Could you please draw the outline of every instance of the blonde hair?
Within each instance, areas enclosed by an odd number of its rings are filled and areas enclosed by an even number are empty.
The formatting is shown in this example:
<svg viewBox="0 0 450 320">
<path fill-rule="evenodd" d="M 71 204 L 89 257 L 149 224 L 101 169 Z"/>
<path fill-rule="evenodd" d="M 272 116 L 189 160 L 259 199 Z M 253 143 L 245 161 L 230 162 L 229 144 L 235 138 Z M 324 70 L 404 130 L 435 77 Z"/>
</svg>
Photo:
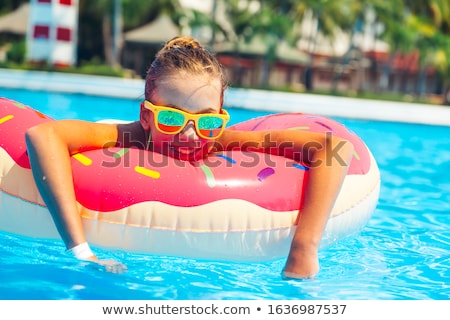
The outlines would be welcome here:
<svg viewBox="0 0 450 320">
<path fill-rule="evenodd" d="M 219 78 L 221 82 L 221 103 L 223 103 L 223 96 L 227 85 L 222 67 L 215 56 L 207 50 L 196 40 L 187 36 L 178 36 L 168 41 L 160 51 L 156 54 L 155 58 L 147 72 L 145 87 L 145 98 L 150 100 L 153 93 L 156 88 L 158 80 L 163 78 L 181 73 L 197 75 L 207 74 L 212 78 Z"/>
</svg>

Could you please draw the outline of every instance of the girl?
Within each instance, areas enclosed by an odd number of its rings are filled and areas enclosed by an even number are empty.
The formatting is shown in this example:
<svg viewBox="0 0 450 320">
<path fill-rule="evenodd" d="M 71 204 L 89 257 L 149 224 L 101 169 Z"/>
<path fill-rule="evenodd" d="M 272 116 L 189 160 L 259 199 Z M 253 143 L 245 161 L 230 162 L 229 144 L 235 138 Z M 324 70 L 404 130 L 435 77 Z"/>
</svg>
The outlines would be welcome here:
<svg viewBox="0 0 450 320">
<path fill-rule="evenodd" d="M 28 152 L 35 181 L 43 199 L 66 246 L 77 258 L 91 261 L 111 272 L 123 272 L 127 267 L 113 260 L 100 260 L 92 253 L 86 241 L 80 215 L 77 209 L 70 162 L 70 156 L 81 151 L 112 146 L 144 148 L 183 160 L 196 161 L 213 152 L 234 149 L 263 151 L 288 156 L 294 156 L 310 166 L 310 175 L 303 206 L 299 212 L 298 223 L 283 273 L 284 278 L 311 278 L 319 271 L 318 250 L 322 234 L 348 168 L 353 150 L 351 143 L 337 137 L 323 134 L 282 130 L 247 132 L 224 129 L 229 116 L 222 108 L 226 83 L 222 69 L 216 58 L 191 37 L 176 37 L 168 42 L 158 53 L 148 71 L 145 88 L 145 101 L 140 104 L 140 120 L 132 123 L 119 125 L 94 123 L 76 120 L 64 120 L 44 123 L 29 129 L 26 134 Z M 169 128 L 175 121 L 178 129 Z M 208 133 L 202 131 L 206 126 Z"/>
</svg>

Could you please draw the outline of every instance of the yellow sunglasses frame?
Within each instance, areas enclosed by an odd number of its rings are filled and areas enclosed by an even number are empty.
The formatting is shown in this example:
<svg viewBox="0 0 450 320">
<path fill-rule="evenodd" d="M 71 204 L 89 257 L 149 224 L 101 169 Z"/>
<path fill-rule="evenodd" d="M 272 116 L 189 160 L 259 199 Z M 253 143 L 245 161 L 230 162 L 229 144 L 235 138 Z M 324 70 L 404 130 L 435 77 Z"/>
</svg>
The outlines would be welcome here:
<svg viewBox="0 0 450 320">
<path fill-rule="evenodd" d="M 191 120 L 194 122 L 194 126 L 197 134 L 201 137 L 205 139 L 216 139 L 220 137 L 223 133 L 226 126 L 230 119 L 228 112 L 224 109 L 221 109 L 221 114 L 212 113 L 210 114 L 208 113 L 192 114 L 176 108 L 164 106 L 155 105 L 148 100 L 144 100 L 144 107 L 154 113 L 154 120 L 155 126 L 161 133 L 174 135 L 179 133 L 186 127 L 187 123 Z M 158 124 L 158 113 L 161 111 L 169 111 L 179 113 L 184 116 L 184 121 L 182 126 L 177 130 L 172 132 L 168 132 L 161 130 Z M 220 132 L 217 136 L 213 137 L 209 137 L 202 134 L 199 129 L 197 124 L 199 119 L 203 117 L 207 117 L 210 116 L 218 117 L 223 119 L 223 125 Z"/>
</svg>

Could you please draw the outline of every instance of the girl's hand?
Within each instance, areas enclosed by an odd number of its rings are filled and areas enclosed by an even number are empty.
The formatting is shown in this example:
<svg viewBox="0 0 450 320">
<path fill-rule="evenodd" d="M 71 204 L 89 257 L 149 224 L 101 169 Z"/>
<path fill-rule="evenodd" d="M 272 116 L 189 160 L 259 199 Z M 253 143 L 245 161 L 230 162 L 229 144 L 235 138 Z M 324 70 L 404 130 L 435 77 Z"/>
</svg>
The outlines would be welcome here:
<svg viewBox="0 0 450 320">
<path fill-rule="evenodd" d="M 127 267 L 123 264 L 117 261 L 113 260 L 103 260 L 99 259 L 95 256 L 93 256 L 85 260 L 86 261 L 90 262 L 90 266 L 98 270 L 103 271 L 119 274 L 123 273 L 127 271 Z"/>
<path fill-rule="evenodd" d="M 281 276 L 285 279 L 310 279 L 314 278 L 319 271 L 318 248 L 315 246 L 311 246 L 310 248 L 306 248 L 303 246 L 295 246 L 294 241 L 291 246 L 291 250 L 289 255 L 284 269 Z"/>
</svg>

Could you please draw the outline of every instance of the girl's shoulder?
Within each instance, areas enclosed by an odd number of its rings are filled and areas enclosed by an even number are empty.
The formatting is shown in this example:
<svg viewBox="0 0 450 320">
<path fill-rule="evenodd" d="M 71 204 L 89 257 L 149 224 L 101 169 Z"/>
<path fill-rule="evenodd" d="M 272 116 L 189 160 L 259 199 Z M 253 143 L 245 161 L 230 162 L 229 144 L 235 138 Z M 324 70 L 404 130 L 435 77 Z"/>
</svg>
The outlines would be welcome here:
<svg viewBox="0 0 450 320">
<path fill-rule="evenodd" d="M 122 147 L 133 147 L 141 149 L 146 149 L 147 142 L 148 138 L 148 133 L 146 133 L 139 121 L 134 121 L 136 122 L 123 123 L 117 124 L 118 135 L 117 142 L 117 146 Z"/>
</svg>

